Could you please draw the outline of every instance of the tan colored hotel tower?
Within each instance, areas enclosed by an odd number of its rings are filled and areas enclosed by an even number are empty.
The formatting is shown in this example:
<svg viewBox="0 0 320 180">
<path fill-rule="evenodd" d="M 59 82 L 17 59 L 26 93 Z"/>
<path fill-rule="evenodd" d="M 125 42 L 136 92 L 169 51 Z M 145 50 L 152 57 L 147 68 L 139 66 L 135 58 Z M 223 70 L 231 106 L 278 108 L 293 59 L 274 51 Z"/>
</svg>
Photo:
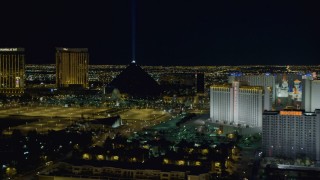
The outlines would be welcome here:
<svg viewBox="0 0 320 180">
<path fill-rule="evenodd" d="M 58 88 L 60 88 L 77 87 L 88 88 L 88 70 L 89 58 L 88 49 L 86 48 L 56 48 L 56 83 Z"/>
<path fill-rule="evenodd" d="M 0 94 L 11 95 L 20 95 L 24 93 L 24 85 L 25 65 L 25 60 L 24 49 L 22 48 L 0 48 Z"/>
</svg>

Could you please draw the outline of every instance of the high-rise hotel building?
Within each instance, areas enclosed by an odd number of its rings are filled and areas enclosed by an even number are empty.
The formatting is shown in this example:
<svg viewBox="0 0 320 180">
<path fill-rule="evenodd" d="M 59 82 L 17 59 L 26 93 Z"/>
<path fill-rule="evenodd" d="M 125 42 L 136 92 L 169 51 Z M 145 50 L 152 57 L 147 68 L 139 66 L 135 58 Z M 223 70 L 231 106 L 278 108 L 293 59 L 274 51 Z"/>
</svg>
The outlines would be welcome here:
<svg viewBox="0 0 320 180">
<path fill-rule="evenodd" d="M 231 74 L 228 78 L 228 82 L 231 83 L 234 81 L 238 81 L 247 83 L 247 85 L 252 86 L 263 86 L 266 92 L 268 90 L 271 92 L 270 97 L 272 99 L 272 103 L 275 102 L 276 92 L 276 88 L 275 90 L 276 84 L 276 77 L 273 75 L 269 73 L 264 73 L 266 74 L 252 75 L 245 75 Z M 270 106 L 272 105 L 271 103 Z"/>
<path fill-rule="evenodd" d="M 302 100 L 302 107 L 306 110 L 293 110 L 271 111 L 266 111 L 263 113 L 262 134 L 262 139 L 263 151 L 267 157 L 271 157 L 280 156 L 290 158 L 304 157 L 305 156 L 320 163 L 320 93 L 320 80 L 313 80 L 310 76 L 302 80 L 303 89 Z"/>
<path fill-rule="evenodd" d="M 87 88 L 88 88 L 88 72 L 89 56 L 88 49 L 86 48 L 56 48 L 56 83 L 58 88 L 78 87 Z"/>
<path fill-rule="evenodd" d="M 306 112 L 313 112 L 317 109 L 320 109 L 320 80 L 304 79 L 303 82 L 303 94 L 302 98 L 303 100 L 302 105 L 304 108 Z"/>
<path fill-rule="evenodd" d="M 240 82 L 234 80 L 232 84 L 216 85 L 212 85 L 210 88 L 210 116 L 211 120 L 216 121 L 223 121 L 229 123 L 245 125 L 249 125 L 251 127 L 262 127 L 262 114 L 264 110 L 270 110 L 270 90 L 266 90 L 261 86 L 240 86 Z"/>
<path fill-rule="evenodd" d="M 24 49 L 22 48 L 0 48 L 0 94 L 11 95 L 19 95 L 23 93 L 24 93 L 24 88 L 25 64 L 25 60 Z"/>
<path fill-rule="evenodd" d="M 263 113 L 262 140 L 262 146 L 265 156 L 270 157 L 275 157 L 277 156 L 291 158 L 304 157 L 308 157 L 312 160 L 317 160 L 315 161 L 320 162 L 320 113 L 319 109 L 314 112 L 306 112 L 299 110 L 283 110 L 281 111 L 267 111 Z"/>
</svg>

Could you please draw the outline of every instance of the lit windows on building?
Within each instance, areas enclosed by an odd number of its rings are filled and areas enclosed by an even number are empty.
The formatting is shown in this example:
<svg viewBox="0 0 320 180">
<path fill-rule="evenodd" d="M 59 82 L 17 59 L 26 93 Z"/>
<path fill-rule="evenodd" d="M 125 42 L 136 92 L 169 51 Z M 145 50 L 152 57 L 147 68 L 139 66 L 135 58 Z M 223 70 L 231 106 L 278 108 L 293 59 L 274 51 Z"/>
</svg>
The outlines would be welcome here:
<svg viewBox="0 0 320 180">
<path fill-rule="evenodd" d="M 268 111 L 264 112 L 263 116 L 262 131 L 262 143 L 263 151 L 267 157 L 273 157 L 280 156 L 290 158 L 296 158 L 302 154 L 306 155 L 310 159 L 320 161 L 320 113 L 317 109 L 314 113 L 309 112 L 305 113 L 303 111 L 291 110 L 284 110 L 282 111 Z"/>
<path fill-rule="evenodd" d="M 23 93 L 24 93 L 24 89 L 25 85 L 24 83 L 25 69 L 25 60 L 24 49 L 22 48 L 0 48 L 0 92 L 1 94 L 10 95 L 19 95 Z"/>
<path fill-rule="evenodd" d="M 266 89 L 261 86 L 242 86 L 239 82 L 235 81 L 231 84 L 233 85 L 228 84 L 218 85 L 220 84 L 210 86 L 210 116 L 211 120 L 215 121 L 219 121 L 228 123 L 235 124 L 247 125 L 251 127 L 262 127 L 262 112 L 265 110 L 269 110 L 270 106 L 270 92 Z"/>
<path fill-rule="evenodd" d="M 88 88 L 88 72 L 89 56 L 88 49 L 84 48 L 56 48 L 56 81 L 57 87 L 61 88 L 70 87 L 76 87 L 80 86 L 83 88 Z"/>
</svg>

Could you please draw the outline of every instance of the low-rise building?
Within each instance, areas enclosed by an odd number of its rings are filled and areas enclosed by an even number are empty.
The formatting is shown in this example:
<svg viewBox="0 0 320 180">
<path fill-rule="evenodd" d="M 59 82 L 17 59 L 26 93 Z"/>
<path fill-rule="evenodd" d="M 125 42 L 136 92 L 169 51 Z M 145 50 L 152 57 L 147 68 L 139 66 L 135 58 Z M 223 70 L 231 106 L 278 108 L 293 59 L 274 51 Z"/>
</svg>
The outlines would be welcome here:
<svg viewBox="0 0 320 180">
<path fill-rule="evenodd" d="M 191 172 L 191 168 L 187 169 L 182 169 L 186 167 L 174 167 L 167 165 L 163 168 L 159 167 L 155 168 L 151 166 L 140 165 L 134 164 L 124 164 L 112 162 L 104 165 L 100 164 L 80 165 L 82 164 L 72 164 L 62 162 L 52 166 L 52 168 L 48 168 L 44 171 L 39 173 L 39 180 L 58 180 L 62 179 L 75 180 L 86 179 L 84 180 L 101 179 L 145 179 L 178 180 L 190 179 L 195 180 L 209 180 L 209 173 L 203 172 L 195 173 L 196 170 Z"/>
</svg>

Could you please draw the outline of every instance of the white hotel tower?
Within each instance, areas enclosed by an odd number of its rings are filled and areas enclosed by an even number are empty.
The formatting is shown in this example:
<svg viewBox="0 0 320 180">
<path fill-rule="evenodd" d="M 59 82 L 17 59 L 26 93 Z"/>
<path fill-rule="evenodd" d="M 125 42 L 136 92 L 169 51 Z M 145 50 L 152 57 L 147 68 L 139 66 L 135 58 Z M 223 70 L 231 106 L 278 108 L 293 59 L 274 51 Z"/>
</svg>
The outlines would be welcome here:
<svg viewBox="0 0 320 180">
<path fill-rule="evenodd" d="M 320 109 L 320 80 L 318 80 L 304 79 L 303 82 L 303 92 L 303 106 L 306 112 L 313 112 L 317 109 Z"/>
<path fill-rule="evenodd" d="M 276 93 L 276 77 L 273 75 L 269 73 L 264 73 L 266 74 L 252 75 L 230 75 L 228 78 L 228 82 L 231 83 L 234 81 L 246 82 L 249 86 L 263 86 L 266 92 L 268 89 L 269 91 L 271 90 L 270 98 L 272 99 L 272 103 L 276 102 L 275 101 Z M 272 105 L 271 103 L 270 106 Z"/>
<path fill-rule="evenodd" d="M 213 121 L 223 121 L 227 123 L 246 125 L 248 125 L 251 127 L 262 127 L 262 115 L 264 110 L 270 110 L 270 105 L 271 101 L 270 96 L 270 90 L 267 90 L 261 86 L 240 86 L 239 81 L 235 81 L 231 84 L 217 85 L 212 85 L 210 88 L 210 119 Z"/>
</svg>

